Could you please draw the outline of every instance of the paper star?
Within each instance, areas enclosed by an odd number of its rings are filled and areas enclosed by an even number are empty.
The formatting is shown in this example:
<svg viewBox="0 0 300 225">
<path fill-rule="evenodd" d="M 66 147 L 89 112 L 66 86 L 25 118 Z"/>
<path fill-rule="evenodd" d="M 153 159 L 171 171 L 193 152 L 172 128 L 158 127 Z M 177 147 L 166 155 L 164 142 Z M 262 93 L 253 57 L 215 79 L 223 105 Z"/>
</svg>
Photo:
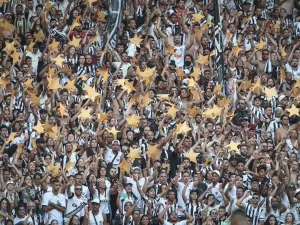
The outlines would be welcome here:
<svg viewBox="0 0 300 225">
<path fill-rule="evenodd" d="M 97 10 L 97 20 L 100 22 L 106 22 L 106 17 L 107 15 L 106 14 L 101 12 Z"/>
<path fill-rule="evenodd" d="M 17 144 L 18 148 L 17 149 L 17 154 L 20 155 L 23 153 L 24 145 L 25 144 Z"/>
<path fill-rule="evenodd" d="M 300 78 L 296 78 L 296 80 L 295 78 L 296 82 L 294 86 L 295 87 L 297 88 L 300 87 Z"/>
<path fill-rule="evenodd" d="M 275 32 L 276 34 L 279 30 L 280 24 L 281 24 L 280 20 L 277 20 L 275 24 L 274 25 Z"/>
<path fill-rule="evenodd" d="M 36 131 L 36 132 L 40 134 L 43 133 L 44 133 L 44 129 L 42 125 L 38 119 L 37 121 L 37 125 L 32 128 Z"/>
<path fill-rule="evenodd" d="M 127 158 L 133 159 L 131 160 L 133 161 L 138 158 L 142 158 L 141 157 L 139 154 L 139 149 L 138 148 L 134 148 L 130 147 L 130 151 L 128 155 L 127 154 Z"/>
<path fill-rule="evenodd" d="M 55 64 L 60 67 L 63 67 L 63 63 L 65 60 L 65 58 L 62 58 L 59 54 L 57 57 L 53 58 L 52 57 L 52 61 L 55 61 Z"/>
<path fill-rule="evenodd" d="M 157 94 L 157 96 L 162 102 L 164 100 L 169 101 L 169 95 L 167 94 Z"/>
<path fill-rule="evenodd" d="M 82 38 L 78 38 L 78 39 L 74 37 L 73 37 L 72 41 L 68 42 L 68 45 L 73 45 L 71 46 L 78 47 L 80 45 L 81 39 Z"/>
<path fill-rule="evenodd" d="M 101 69 L 97 70 L 98 73 L 96 73 L 100 76 L 102 76 L 104 82 L 106 82 L 110 76 L 109 71 L 108 73 L 108 69 L 103 68 L 99 68 Z"/>
<path fill-rule="evenodd" d="M 181 80 L 183 76 L 184 78 L 186 75 L 183 71 L 183 69 L 181 68 L 179 68 L 175 71 L 177 72 L 177 75 Z"/>
<path fill-rule="evenodd" d="M 213 93 L 216 93 L 214 94 L 222 92 L 223 85 L 216 85 L 214 88 Z"/>
<path fill-rule="evenodd" d="M 75 21 L 70 27 L 72 31 L 75 27 L 81 26 L 81 24 Z"/>
<path fill-rule="evenodd" d="M 31 103 L 37 106 L 41 105 L 40 104 L 40 98 L 38 97 L 33 93 L 29 93 L 30 97 L 30 99 Z"/>
<path fill-rule="evenodd" d="M 198 100 L 196 101 L 200 100 L 200 95 L 198 91 L 199 90 L 196 90 L 195 88 L 191 90 L 192 96 L 193 96 L 193 100 Z"/>
<path fill-rule="evenodd" d="M 68 173 L 70 173 L 75 164 L 76 163 L 74 163 L 70 161 L 66 164 L 65 169 Z"/>
<path fill-rule="evenodd" d="M 233 47 L 233 53 L 237 58 L 239 53 L 239 52 L 244 49 L 240 48 L 237 44 L 237 46 Z"/>
<path fill-rule="evenodd" d="M 188 153 L 184 154 L 185 157 L 190 159 L 191 162 L 197 163 L 197 157 L 198 157 L 200 153 L 196 153 L 192 151 L 191 151 Z"/>
<path fill-rule="evenodd" d="M 10 83 L 10 79 L 1 77 L 0 80 L 0 84 L 5 85 L 11 84 Z"/>
<path fill-rule="evenodd" d="M 285 46 L 281 48 L 281 56 L 283 57 L 287 56 L 287 54 L 285 50 L 285 47 L 287 46 Z"/>
<path fill-rule="evenodd" d="M 4 30 L 9 31 L 11 31 L 15 29 L 15 26 L 13 24 L 6 22 L 8 21 L 4 21 L 0 24 L 0 28 L 1 26 Z"/>
<path fill-rule="evenodd" d="M 86 91 L 90 99 L 94 102 L 96 101 L 94 100 L 98 97 L 100 97 L 100 94 L 97 92 L 96 91 L 94 87 L 91 87 L 87 85 L 85 85 L 83 89 Z"/>
<path fill-rule="evenodd" d="M 122 161 L 118 166 L 119 167 L 121 172 L 125 172 L 129 173 L 131 165 L 132 164 L 128 163 L 124 158 Z"/>
<path fill-rule="evenodd" d="M 293 116 L 294 115 L 299 116 L 299 109 L 295 107 L 294 103 L 291 108 L 285 110 L 289 112 L 289 117 Z"/>
<path fill-rule="evenodd" d="M 124 85 L 123 88 L 125 90 L 129 93 L 128 94 L 132 92 L 136 91 L 136 90 L 133 85 L 134 82 L 132 82 L 134 81 L 130 82 L 127 80 L 126 80 Z"/>
<path fill-rule="evenodd" d="M 59 103 L 59 110 L 61 117 L 67 116 L 68 118 L 69 115 L 66 111 L 66 109 L 63 104 Z"/>
<path fill-rule="evenodd" d="M 50 90 L 54 90 L 61 89 L 63 88 L 60 83 L 60 79 L 55 79 L 47 78 L 48 82 L 49 82 L 48 87 Z"/>
<path fill-rule="evenodd" d="M 257 91 L 258 94 L 260 91 L 263 87 L 261 84 L 261 80 L 259 78 L 256 83 L 252 86 L 252 90 L 255 91 Z"/>
<path fill-rule="evenodd" d="M 281 70 L 279 76 L 281 78 L 285 80 L 286 80 L 286 73 L 285 69 L 281 68 Z"/>
<path fill-rule="evenodd" d="M 37 42 L 41 42 L 42 44 L 45 37 L 44 34 L 40 31 L 39 32 L 34 34 L 35 40 Z"/>
<path fill-rule="evenodd" d="M 238 146 L 240 145 L 239 141 L 238 143 L 231 141 L 230 144 L 229 144 L 224 147 L 229 149 L 228 152 L 235 151 L 239 152 L 237 151 L 239 151 Z"/>
<path fill-rule="evenodd" d="M 151 79 L 152 77 L 155 73 L 156 67 L 152 68 L 146 68 L 144 72 L 140 72 L 140 76 L 142 79 L 143 80 L 147 83 L 145 84 L 148 85 L 151 83 Z"/>
<path fill-rule="evenodd" d="M 29 88 L 33 88 L 32 84 L 33 80 L 34 79 L 29 78 L 26 80 L 27 81 L 23 83 L 26 88 L 28 89 Z"/>
<path fill-rule="evenodd" d="M 196 67 L 193 67 L 193 74 L 192 72 L 189 76 L 193 77 L 195 81 L 199 80 L 201 72 L 201 69 Z"/>
<path fill-rule="evenodd" d="M 140 116 L 135 115 L 137 114 L 132 114 L 131 116 L 127 116 L 126 120 L 129 127 L 136 128 L 138 128 L 139 123 L 140 119 Z"/>
<path fill-rule="evenodd" d="M 191 132 L 191 128 L 188 126 L 186 120 L 185 122 L 181 124 L 177 124 L 176 131 L 177 134 L 184 134 L 186 135 L 190 130 Z"/>
<path fill-rule="evenodd" d="M 215 49 L 210 53 L 210 57 L 212 57 L 216 55 L 216 50 Z"/>
<path fill-rule="evenodd" d="M 133 38 L 129 38 L 129 41 L 137 47 L 140 47 L 140 42 L 144 40 L 140 38 L 137 36 L 137 34 L 135 34 L 135 36 Z"/>
<path fill-rule="evenodd" d="M 167 49 L 165 50 L 168 50 L 169 54 L 173 55 L 174 53 L 174 46 L 168 45 Z"/>
<path fill-rule="evenodd" d="M 59 52 L 58 47 L 60 43 L 55 41 L 54 41 L 49 45 L 49 49 L 55 52 Z"/>
<path fill-rule="evenodd" d="M 119 85 L 123 87 L 125 84 L 126 79 L 118 79 L 115 81 L 117 85 Z"/>
<path fill-rule="evenodd" d="M 174 104 L 169 103 L 170 106 L 171 104 L 171 106 L 168 110 L 167 114 L 174 120 L 176 118 L 176 114 L 178 111 L 178 109 L 176 109 Z"/>
<path fill-rule="evenodd" d="M 46 120 L 45 124 L 42 125 L 44 129 L 45 132 L 51 132 L 52 130 L 52 125 L 50 125 Z"/>
<path fill-rule="evenodd" d="M 36 43 L 32 41 L 28 46 L 27 45 L 26 51 L 33 51 L 33 47 Z"/>
<path fill-rule="evenodd" d="M 260 41 L 257 45 L 256 43 L 256 50 L 260 50 L 264 49 L 264 48 L 267 43 L 268 42 L 263 41 L 261 38 Z"/>
<path fill-rule="evenodd" d="M 50 165 L 50 171 L 52 171 L 54 177 L 59 175 L 61 168 L 61 164 L 59 163 L 54 164 L 56 165 Z"/>
<path fill-rule="evenodd" d="M 64 89 L 67 89 L 69 92 L 73 90 L 76 90 L 75 84 L 75 80 L 68 80 L 67 84 L 64 86 Z"/>
<path fill-rule="evenodd" d="M 232 101 L 228 99 L 224 96 L 219 102 L 220 107 L 222 108 L 223 107 L 227 107 L 230 102 Z"/>
<path fill-rule="evenodd" d="M 98 118 L 96 122 L 102 122 L 109 119 L 107 115 L 108 114 L 102 113 L 104 114 L 98 114 Z"/>
<path fill-rule="evenodd" d="M 6 145 L 15 140 L 15 138 L 16 132 L 14 133 L 10 133 L 9 137 L 8 138 L 5 143 Z"/>
<path fill-rule="evenodd" d="M 108 129 L 107 127 L 106 129 L 109 133 L 113 134 L 114 138 L 114 140 L 117 140 L 117 134 L 121 131 L 116 130 L 115 127 Z"/>
<path fill-rule="evenodd" d="M 188 114 L 192 116 L 194 118 L 200 113 L 200 109 L 199 111 L 196 106 L 196 105 L 192 107 L 194 108 L 188 108 L 187 110 Z"/>
<path fill-rule="evenodd" d="M 204 65 L 209 64 L 209 55 L 205 56 L 200 55 L 199 58 L 194 62 L 200 63 L 198 64 Z"/>
<path fill-rule="evenodd" d="M 92 119 L 92 116 L 90 115 L 91 109 L 85 110 L 87 109 L 81 109 L 81 111 L 79 115 L 77 116 L 80 118 L 88 119 Z"/>
<path fill-rule="evenodd" d="M 204 15 L 203 16 L 200 12 L 196 14 L 192 14 L 193 18 L 192 16 L 192 20 L 193 24 L 195 22 L 201 23 L 201 20 L 206 17 Z"/>
<path fill-rule="evenodd" d="M 157 157 L 158 159 L 158 157 L 160 153 L 161 152 L 157 150 L 157 146 L 155 146 L 157 145 L 153 146 L 149 144 L 148 146 L 148 150 L 147 150 L 146 154 L 152 158 L 154 161 Z"/>
<path fill-rule="evenodd" d="M 147 93 L 142 99 L 142 104 L 143 102 L 144 106 L 148 106 L 151 102 L 155 101 L 153 100 L 150 98 L 149 99 L 149 94 Z"/>
<path fill-rule="evenodd" d="M 12 58 L 14 62 L 16 62 L 20 63 L 21 59 L 20 56 L 21 58 L 21 53 L 16 51 L 14 51 L 13 55 L 12 53 Z"/>
<path fill-rule="evenodd" d="M 77 78 L 82 80 L 85 81 L 88 79 L 88 74 L 83 74 L 85 75 L 78 76 Z"/>
<path fill-rule="evenodd" d="M 277 96 L 276 90 L 275 87 L 271 88 L 266 88 L 265 86 L 265 93 L 268 100 L 268 101 L 273 100 L 271 99 L 275 96 Z"/>
<path fill-rule="evenodd" d="M 245 81 L 243 84 L 241 89 L 243 90 L 247 90 L 251 88 L 252 86 L 252 85 L 251 81 Z"/>
<path fill-rule="evenodd" d="M 201 114 L 205 115 L 206 118 L 210 118 L 215 119 L 217 116 L 212 108 L 209 108 Z"/>
<path fill-rule="evenodd" d="M 10 43 L 10 42 L 5 41 L 5 48 L 1 51 L 5 51 L 10 54 L 12 51 L 15 51 L 15 46 L 14 48 L 15 42 L 14 41 Z"/>
<path fill-rule="evenodd" d="M 216 116 L 220 116 L 221 114 L 222 109 L 220 108 L 216 105 L 214 105 L 212 109 L 213 110 L 213 114 Z"/>
<path fill-rule="evenodd" d="M 67 66 L 65 66 L 61 68 L 60 71 L 65 74 L 70 73 L 73 71 Z"/>
</svg>

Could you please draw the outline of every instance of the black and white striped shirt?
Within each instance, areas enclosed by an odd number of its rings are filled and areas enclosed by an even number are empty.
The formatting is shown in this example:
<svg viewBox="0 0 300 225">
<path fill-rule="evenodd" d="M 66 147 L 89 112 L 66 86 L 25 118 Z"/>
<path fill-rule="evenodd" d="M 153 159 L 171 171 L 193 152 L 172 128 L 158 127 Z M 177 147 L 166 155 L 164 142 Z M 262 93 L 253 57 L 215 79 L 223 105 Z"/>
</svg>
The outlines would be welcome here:
<svg viewBox="0 0 300 225">
<path fill-rule="evenodd" d="M 265 208 L 263 207 L 263 203 L 261 202 L 257 207 L 253 207 L 250 203 L 245 204 L 245 214 L 248 216 L 252 218 L 252 225 L 259 225 L 259 221 L 263 221 L 265 218 Z"/>
</svg>

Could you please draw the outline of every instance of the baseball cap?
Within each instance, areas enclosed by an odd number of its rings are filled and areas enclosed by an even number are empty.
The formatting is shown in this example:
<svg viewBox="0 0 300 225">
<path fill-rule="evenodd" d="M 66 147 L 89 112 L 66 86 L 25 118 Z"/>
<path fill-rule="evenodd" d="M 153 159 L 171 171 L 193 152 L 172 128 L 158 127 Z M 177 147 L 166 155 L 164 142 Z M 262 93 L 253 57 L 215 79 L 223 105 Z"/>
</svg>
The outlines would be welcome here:
<svg viewBox="0 0 300 225">
<path fill-rule="evenodd" d="M 299 192 L 300 194 L 300 188 L 296 189 L 295 195 L 296 193 L 296 196 Z"/>
<path fill-rule="evenodd" d="M 212 173 L 213 175 L 214 173 L 217 174 L 219 176 L 220 176 L 220 172 L 217 170 L 213 170 Z"/>
<path fill-rule="evenodd" d="M 6 184 L 6 185 L 13 184 L 14 186 L 15 183 L 11 180 L 9 180 Z"/>
<path fill-rule="evenodd" d="M 111 143 L 114 144 L 120 145 L 120 141 L 119 140 L 115 140 Z"/>
<path fill-rule="evenodd" d="M 100 202 L 99 198 L 94 198 L 91 202 L 91 203 L 95 203 L 100 204 Z"/>
<path fill-rule="evenodd" d="M 287 96 L 286 97 L 283 93 L 283 95 L 280 95 L 278 99 L 279 101 L 279 102 L 286 98 Z"/>
</svg>

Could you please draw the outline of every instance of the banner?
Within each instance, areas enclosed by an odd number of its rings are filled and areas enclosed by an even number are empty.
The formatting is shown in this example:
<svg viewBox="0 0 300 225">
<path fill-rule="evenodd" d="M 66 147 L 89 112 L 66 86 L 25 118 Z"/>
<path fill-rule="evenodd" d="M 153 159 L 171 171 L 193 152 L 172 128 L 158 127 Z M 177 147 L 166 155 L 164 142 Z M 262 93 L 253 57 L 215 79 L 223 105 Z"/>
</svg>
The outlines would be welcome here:
<svg viewBox="0 0 300 225">
<path fill-rule="evenodd" d="M 117 45 L 119 37 L 121 24 L 122 20 L 122 14 L 123 0 L 112 0 L 114 1 L 110 1 L 110 6 L 106 28 L 106 32 L 109 32 L 111 36 L 109 43 L 109 49 L 115 49 Z M 107 36 L 105 34 L 104 38 L 104 42 L 105 44 L 107 40 Z"/>
<path fill-rule="evenodd" d="M 214 42 L 215 40 L 216 58 L 216 64 L 218 75 L 218 80 L 219 84 L 222 84 L 223 83 L 224 75 L 224 68 L 223 49 L 222 30 L 222 24 L 220 20 L 219 1 L 220 0 L 214 0 L 214 23 L 215 35 Z"/>
</svg>

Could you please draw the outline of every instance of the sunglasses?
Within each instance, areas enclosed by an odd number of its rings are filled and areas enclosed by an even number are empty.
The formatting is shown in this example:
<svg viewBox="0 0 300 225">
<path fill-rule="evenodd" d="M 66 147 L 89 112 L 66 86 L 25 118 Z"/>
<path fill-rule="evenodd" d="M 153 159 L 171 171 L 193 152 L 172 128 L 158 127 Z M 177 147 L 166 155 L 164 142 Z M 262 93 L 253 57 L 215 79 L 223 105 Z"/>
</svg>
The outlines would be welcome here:
<svg viewBox="0 0 300 225">
<path fill-rule="evenodd" d="M 76 191 L 82 191 L 82 189 L 80 188 L 75 188 Z"/>
</svg>

